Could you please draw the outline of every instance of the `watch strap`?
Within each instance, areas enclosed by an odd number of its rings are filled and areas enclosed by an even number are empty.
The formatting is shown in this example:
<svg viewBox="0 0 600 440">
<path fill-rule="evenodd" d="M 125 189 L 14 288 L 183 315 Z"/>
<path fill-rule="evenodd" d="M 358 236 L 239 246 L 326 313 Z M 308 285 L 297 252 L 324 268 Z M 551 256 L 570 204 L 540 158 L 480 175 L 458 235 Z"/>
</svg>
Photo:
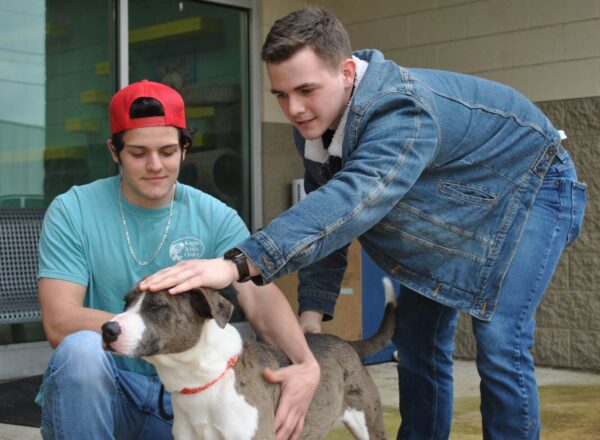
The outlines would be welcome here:
<svg viewBox="0 0 600 440">
<path fill-rule="evenodd" d="M 238 282 L 247 282 L 250 278 L 249 273 L 249 269 L 247 260 L 246 256 L 242 253 L 240 249 L 236 248 L 232 248 L 224 254 L 224 259 L 232 261 L 235 265 L 238 271 Z"/>
</svg>

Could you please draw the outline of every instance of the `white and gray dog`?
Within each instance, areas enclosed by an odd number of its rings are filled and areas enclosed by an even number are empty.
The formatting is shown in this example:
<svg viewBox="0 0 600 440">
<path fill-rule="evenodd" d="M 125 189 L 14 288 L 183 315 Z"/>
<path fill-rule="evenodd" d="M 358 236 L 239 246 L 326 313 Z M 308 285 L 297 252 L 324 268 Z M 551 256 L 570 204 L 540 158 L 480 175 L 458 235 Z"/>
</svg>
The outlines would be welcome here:
<svg viewBox="0 0 600 440">
<path fill-rule="evenodd" d="M 220 439 L 233 440 L 256 439 L 275 439 L 274 416 L 279 397 L 280 387 L 266 382 L 261 374 L 265 368 L 277 369 L 289 365 L 289 360 L 276 348 L 254 341 L 244 341 L 236 328 L 228 323 L 234 306 L 214 289 L 199 289 L 176 295 L 170 295 L 165 291 L 149 293 L 134 289 L 126 295 L 126 310 L 103 325 L 103 339 L 108 349 L 127 356 L 145 359 L 154 365 L 165 388 L 171 395 L 174 418 L 173 436 L 177 439 Z M 375 335 L 367 340 L 348 342 L 332 335 L 322 334 L 306 334 L 307 341 L 321 367 L 321 380 L 306 416 L 302 439 L 322 439 L 334 425 L 341 420 L 357 439 L 385 439 L 381 402 L 377 388 L 360 359 L 381 350 L 390 340 L 395 324 L 395 295 L 390 279 L 384 280 L 386 303 L 383 322 Z"/>
</svg>

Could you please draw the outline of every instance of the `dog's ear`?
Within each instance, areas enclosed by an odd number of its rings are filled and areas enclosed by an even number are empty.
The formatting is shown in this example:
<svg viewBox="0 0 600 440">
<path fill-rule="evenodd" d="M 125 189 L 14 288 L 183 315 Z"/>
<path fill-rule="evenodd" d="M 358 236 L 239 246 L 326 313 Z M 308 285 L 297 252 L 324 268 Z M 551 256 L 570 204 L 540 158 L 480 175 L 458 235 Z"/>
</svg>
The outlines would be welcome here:
<svg viewBox="0 0 600 440">
<path fill-rule="evenodd" d="M 139 289 L 138 285 L 137 285 L 125 295 L 124 300 L 124 310 L 126 310 L 137 297 L 141 292 Z"/>
<path fill-rule="evenodd" d="M 191 304 L 195 311 L 201 316 L 214 319 L 222 329 L 228 323 L 235 307 L 216 290 L 208 288 L 203 288 L 201 289 L 195 289 L 192 291 Z"/>
</svg>

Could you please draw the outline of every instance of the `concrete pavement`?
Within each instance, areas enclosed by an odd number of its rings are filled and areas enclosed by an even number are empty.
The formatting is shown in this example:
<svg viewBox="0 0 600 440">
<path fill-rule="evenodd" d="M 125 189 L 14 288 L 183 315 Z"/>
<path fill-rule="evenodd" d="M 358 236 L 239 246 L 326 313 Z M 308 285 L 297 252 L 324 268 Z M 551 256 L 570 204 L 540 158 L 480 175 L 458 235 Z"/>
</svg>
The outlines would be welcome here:
<svg viewBox="0 0 600 440">
<path fill-rule="evenodd" d="M 559 369 L 537 367 L 537 373 L 538 385 L 600 385 L 600 374 Z M 396 367 L 395 363 L 384 363 L 367 366 L 377 385 L 384 405 L 398 407 L 398 391 Z M 479 395 L 479 378 L 473 361 L 456 360 L 455 365 L 455 394 L 456 398 Z M 0 440 L 41 440 L 39 429 L 19 426 L 0 424 Z"/>
<path fill-rule="evenodd" d="M 536 372 L 538 386 L 549 385 L 600 385 L 600 373 L 593 373 L 551 368 L 537 367 Z M 377 384 L 384 406 L 391 406 L 398 407 L 399 402 L 396 367 L 395 363 L 382 363 L 367 366 L 367 368 Z M 455 360 L 455 369 L 454 373 L 455 387 L 455 397 L 458 398 L 472 396 L 479 396 L 479 378 L 474 361 L 460 360 Z"/>
</svg>

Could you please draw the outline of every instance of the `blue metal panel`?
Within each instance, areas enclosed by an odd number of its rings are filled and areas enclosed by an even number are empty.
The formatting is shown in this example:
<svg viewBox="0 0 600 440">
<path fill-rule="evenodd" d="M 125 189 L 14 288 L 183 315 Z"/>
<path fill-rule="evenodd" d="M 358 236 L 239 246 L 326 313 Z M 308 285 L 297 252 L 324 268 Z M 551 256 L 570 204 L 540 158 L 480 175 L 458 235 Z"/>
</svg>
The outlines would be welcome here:
<svg viewBox="0 0 600 440">
<path fill-rule="evenodd" d="M 367 338 L 373 335 L 380 326 L 383 315 L 385 298 L 382 279 L 386 274 L 381 268 L 380 269 L 363 249 L 361 256 L 362 282 L 362 307 L 363 337 Z M 395 347 L 391 343 L 379 352 L 363 359 L 363 364 L 371 364 L 392 361 L 392 357 Z M 394 280 L 392 280 L 397 293 L 400 285 Z"/>
</svg>

